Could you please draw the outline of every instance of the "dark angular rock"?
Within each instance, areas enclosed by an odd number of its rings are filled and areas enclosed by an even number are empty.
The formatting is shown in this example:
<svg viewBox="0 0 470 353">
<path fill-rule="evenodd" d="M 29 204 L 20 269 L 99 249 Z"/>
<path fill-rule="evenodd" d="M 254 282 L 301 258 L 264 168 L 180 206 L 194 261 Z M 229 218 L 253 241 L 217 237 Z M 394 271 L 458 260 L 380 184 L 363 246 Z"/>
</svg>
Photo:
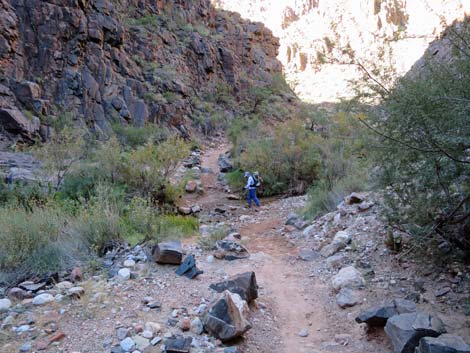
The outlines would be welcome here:
<svg viewBox="0 0 470 353">
<path fill-rule="evenodd" d="M 239 295 L 244 301 L 250 302 L 258 298 L 258 287 L 256 279 L 255 272 L 251 271 L 236 275 L 229 279 L 225 281 L 213 284 L 210 285 L 210 288 L 220 293 L 226 290 Z"/>
<path fill-rule="evenodd" d="M 221 173 L 227 173 L 233 170 L 233 166 L 228 159 L 229 158 L 225 155 L 223 154 L 219 156 L 219 168 Z"/>
<path fill-rule="evenodd" d="M 169 353 L 189 353 L 191 348 L 192 338 L 190 337 L 176 337 L 174 338 L 170 338 L 164 341 L 164 344 L 165 348 L 164 352 Z"/>
<path fill-rule="evenodd" d="M 155 246 L 152 250 L 152 254 L 154 259 L 157 263 L 165 264 L 169 264 L 180 265 L 182 261 L 183 256 L 183 252 L 182 247 L 180 241 L 167 241 L 169 242 L 160 243 Z"/>
<path fill-rule="evenodd" d="M 196 266 L 196 261 L 193 255 L 191 254 L 185 258 L 183 262 L 176 271 L 176 274 L 180 276 L 184 275 L 190 279 L 192 279 L 203 273 L 203 271 L 199 270 Z"/>
<path fill-rule="evenodd" d="M 249 254 L 246 248 L 245 248 L 239 243 L 234 241 L 226 240 L 220 240 L 216 242 L 216 247 L 217 249 L 214 255 L 216 258 L 231 261 L 239 259 L 243 259 L 249 257 Z"/>
<path fill-rule="evenodd" d="M 28 109 L 35 110 L 34 101 L 41 98 L 41 90 L 38 84 L 30 81 L 22 81 L 17 83 L 14 90 L 17 98 L 21 103 L 25 105 Z"/>
<path fill-rule="evenodd" d="M 23 289 L 28 291 L 35 292 L 39 291 L 41 289 L 46 288 L 44 287 L 48 284 L 46 282 L 42 282 L 36 283 L 29 281 L 27 281 L 20 284 L 19 283 L 19 287 Z"/>
<path fill-rule="evenodd" d="M 39 131 L 40 125 L 39 120 L 34 117 L 31 121 L 20 111 L 16 109 L 0 109 L 0 124 L 5 130 L 14 134 L 21 134 L 26 137 L 31 137 Z"/>
<path fill-rule="evenodd" d="M 425 337 L 421 339 L 418 348 L 416 348 L 416 353 L 470 353 L 470 345 L 465 342 L 460 336 L 457 336 L 448 334 L 444 334 L 436 338 L 430 337 Z"/>
<path fill-rule="evenodd" d="M 373 307 L 359 314 L 359 315 L 355 320 L 359 323 L 366 323 L 370 326 L 377 326 L 382 327 L 386 325 L 388 319 L 398 314 L 395 306 L 393 302 L 388 304 L 378 305 Z"/>
<path fill-rule="evenodd" d="M 349 205 L 358 204 L 362 203 L 365 199 L 365 195 L 362 193 L 358 193 L 354 192 L 345 198 L 346 203 Z"/>
<path fill-rule="evenodd" d="M 415 349 L 418 345 L 421 338 L 429 336 L 430 337 L 437 337 L 446 331 L 442 322 L 439 318 L 430 316 L 429 314 L 421 312 L 411 313 L 396 315 L 390 318 L 387 322 L 385 327 L 385 331 L 392 343 L 395 353 L 415 353 Z"/>
<path fill-rule="evenodd" d="M 382 327 L 386 325 L 388 319 L 394 316 L 399 314 L 412 313 L 416 312 L 416 306 L 414 303 L 407 300 L 400 299 L 396 299 L 391 302 L 380 305 L 377 305 L 359 314 L 359 315 L 355 320 L 359 323 L 365 323 L 371 326 L 375 326 Z"/>
<path fill-rule="evenodd" d="M 393 302 L 395 306 L 398 313 L 399 314 L 413 313 L 417 311 L 417 308 L 415 303 L 409 300 L 403 299 L 394 299 Z"/>
<path fill-rule="evenodd" d="M 309 249 L 301 249 L 299 252 L 299 257 L 301 260 L 309 262 L 314 260 L 318 258 L 320 256 L 319 253 L 313 250 Z"/>
<path fill-rule="evenodd" d="M 206 313 L 203 320 L 204 329 L 212 335 L 224 342 L 226 342 L 242 335 L 252 327 L 250 323 L 244 318 L 243 307 L 246 304 L 239 296 L 228 291 L 225 291 L 221 296 L 221 297 L 211 304 Z"/>
</svg>

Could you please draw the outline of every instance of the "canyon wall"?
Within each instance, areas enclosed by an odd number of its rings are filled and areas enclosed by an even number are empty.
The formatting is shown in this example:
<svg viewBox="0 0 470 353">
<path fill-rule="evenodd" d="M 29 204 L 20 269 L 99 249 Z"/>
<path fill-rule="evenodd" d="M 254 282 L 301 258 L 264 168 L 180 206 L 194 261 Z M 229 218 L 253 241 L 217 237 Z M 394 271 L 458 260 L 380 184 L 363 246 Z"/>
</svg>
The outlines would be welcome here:
<svg viewBox="0 0 470 353">
<path fill-rule="evenodd" d="M 315 103 L 339 101 L 337 99 L 352 97 L 351 85 L 347 82 L 358 78 L 363 74 L 356 64 L 351 64 L 351 55 L 358 62 L 371 71 L 378 67 L 392 70 L 394 75 L 399 76 L 405 74 L 423 54 L 431 42 L 435 40 L 446 27 L 455 21 L 459 21 L 470 14 L 470 1 L 465 0 L 280 0 L 213 0 L 214 5 L 220 8 L 239 12 L 242 16 L 251 20 L 263 22 L 280 40 L 279 58 L 290 85 L 301 98 Z"/>
<path fill-rule="evenodd" d="M 269 84 L 273 75 L 281 73 L 281 66 L 277 59 L 279 42 L 263 24 L 242 19 L 239 15 L 214 8 L 208 0 L 177 1 L 169 0 L 0 0 L 0 145 L 3 140 L 31 141 L 39 137 L 45 138 L 52 133 L 54 122 L 66 113 L 70 113 L 78 124 L 85 125 L 98 134 L 107 134 L 114 124 L 141 126 L 156 124 L 176 129 L 183 135 L 188 135 L 195 116 L 204 116 L 209 114 L 201 103 L 203 92 L 215 92 L 218 85 L 230 90 L 230 94 L 239 98 L 242 91 L 251 85 Z"/>
</svg>

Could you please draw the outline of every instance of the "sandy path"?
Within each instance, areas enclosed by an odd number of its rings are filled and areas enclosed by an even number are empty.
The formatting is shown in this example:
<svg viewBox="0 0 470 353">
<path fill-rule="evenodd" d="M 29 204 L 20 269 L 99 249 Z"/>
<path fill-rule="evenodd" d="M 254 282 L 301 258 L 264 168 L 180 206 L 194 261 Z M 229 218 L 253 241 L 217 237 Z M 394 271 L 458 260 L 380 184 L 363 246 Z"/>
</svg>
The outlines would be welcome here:
<svg viewBox="0 0 470 353">
<path fill-rule="evenodd" d="M 255 220 L 253 223 L 240 225 L 240 231 L 244 244 L 251 253 L 263 253 L 269 257 L 269 261 L 264 261 L 256 270 L 257 280 L 263 291 L 265 300 L 271 304 L 278 324 L 281 337 L 275 337 L 282 342 L 282 349 L 278 346 L 278 352 L 292 353 L 290 352 L 307 353 L 312 352 L 313 342 L 321 342 L 321 333 L 325 315 L 324 306 L 317 298 L 304 290 L 306 274 L 301 272 L 299 268 L 291 265 L 290 260 L 296 257 L 298 250 L 288 243 L 284 237 L 271 234 L 274 229 L 282 228 L 284 220 L 274 209 L 272 215 L 266 219 L 258 220 L 258 212 L 250 213 Z M 202 179 L 205 194 L 197 199 L 197 203 L 207 210 L 216 205 L 225 205 L 229 204 L 221 187 L 215 187 L 217 178 L 218 164 L 218 156 L 229 149 L 227 145 L 222 145 L 207 151 L 202 157 L 202 167 L 212 169 L 214 174 L 203 174 Z M 236 261 L 227 266 L 227 272 L 233 274 L 248 270 L 244 264 Z M 299 331 L 308 329 L 309 336 L 305 338 L 299 337 Z M 267 203 L 262 208 L 269 214 L 271 210 L 271 204 Z M 230 202 L 240 206 L 241 202 Z M 324 290 L 319 284 L 318 291 Z M 237 219 L 232 219 L 232 223 L 237 223 Z M 266 341 L 271 337 L 264 337 Z"/>
</svg>

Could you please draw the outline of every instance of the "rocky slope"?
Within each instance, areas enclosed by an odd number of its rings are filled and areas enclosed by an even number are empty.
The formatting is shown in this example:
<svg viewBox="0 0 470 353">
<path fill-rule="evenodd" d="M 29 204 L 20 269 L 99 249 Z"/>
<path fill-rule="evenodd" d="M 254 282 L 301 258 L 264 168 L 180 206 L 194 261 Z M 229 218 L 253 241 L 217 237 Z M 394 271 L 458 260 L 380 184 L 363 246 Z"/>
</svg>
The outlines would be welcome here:
<svg viewBox="0 0 470 353">
<path fill-rule="evenodd" d="M 406 73 L 423 54 L 430 43 L 437 38 L 446 26 L 470 13 L 470 2 L 462 0 L 441 1 L 437 0 L 418 0 L 414 1 L 394 0 L 360 0 L 356 1 L 338 0 L 327 1 L 315 0 L 259 0 L 255 1 L 239 0 L 213 0 L 214 4 L 220 8 L 239 11 L 243 17 L 265 23 L 280 39 L 280 48 L 279 59 L 282 63 L 288 80 L 300 97 L 313 102 L 326 102 L 336 101 L 341 97 L 349 97 L 352 93 L 348 80 L 360 77 L 361 73 L 356 65 L 347 64 L 351 59 L 343 54 L 340 49 L 347 49 L 350 53 L 354 52 L 357 59 L 372 71 L 377 64 L 386 68 L 393 68 L 394 74 L 400 76 Z"/>
<path fill-rule="evenodd" d="M 54 121 L 63 113 L 73 113 L 76 120 L 100 133 L 108 133 L 113 123 L 143 126 L 149 122 L 177 128 L 183 135 L 188 134 L 193 116 L 206 114 L 200 103 L 202 94 L 210 85 L 226 87 L 237 98 L 252 85 L 263 84 L 270 81 L 272 74 L 282 71 L 276 56 L 278 52 L 278 40 L 261 24 L 242 20 L 239 15 L 215 9 L 208 0 L 186 1 L 154 0 L 0 0 L 0 143 L 13 137 L 31 140 L 39 135 L 44 138 L 50 134 Z"/>
</svg>

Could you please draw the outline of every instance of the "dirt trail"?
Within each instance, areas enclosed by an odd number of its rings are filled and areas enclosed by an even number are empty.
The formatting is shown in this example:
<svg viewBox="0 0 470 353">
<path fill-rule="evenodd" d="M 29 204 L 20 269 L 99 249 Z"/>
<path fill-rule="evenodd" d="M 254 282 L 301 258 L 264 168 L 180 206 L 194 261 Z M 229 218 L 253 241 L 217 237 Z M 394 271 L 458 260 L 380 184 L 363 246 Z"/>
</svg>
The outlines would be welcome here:
<svg viewBox="0 0 470 353">
<path fill-rule="evenodd" d="M 284 220 L 275 210 L 271 211 L 272 203 L 268 203 L 262 206 L 263 218 L 258 210 L 241 208 L 242 201 L 227 201 L 222 187 L 215 187 L 217 178 L 218 164 L 218 156 L 229 148 L 226 144 L 217 148 L 211 149 L 204 154 L 202 160 L 202 167 L 211 169 L 215 174 L 203 174 L 202 181 L 205 194 L 197 199 L 198 203 L 205 211 L 216 205 L 238 204 L 242 211 L 234 214 L 228 222 L 237 224 L 239 214 L 243 213 L 253 217 L 253 223 L 240 224 L 239 231 L 242 236 L 243 242 L 251 254 L 262 254 L 268 257 L 256 270 L 257 279 L 263 293 L 262 300 L 270 303 L 279 328 L 280 337 L 276 337 L 284 347 L 278 347 L 277 351 L 288 353 L 292 352 L 307 353 L 311 352 L 314 343 L 320 343 L 323 339 L 321 335 L 324 329 L 322 325 L 325 316 L 324 305 L 315 293 L 306 293 L 305 280 L 307 275 L 301 272 L 302 269 L 292 265 L 292 259 L 297 258 L 298 250 L 283 237 L 279 234 L 273 234 L 274 230 L 282 228 Z M 225 269 L 228 273 L 233 274 L 248 270 L 243 262 L 234 261 Z M 259 342 L 255 342 L 256 349 L 252 351 L 261 352 L 263 344 Z M 299 336 L 299 332 L 306 329 L 310 335 L 304 338 Z M 325 290 L 321 285 L 314 284 L 320 292 Z M 269 336 L 261 339 L 270 340 Z M 254 338 L 255 341 L 262 338 Z"/>
</svg>

